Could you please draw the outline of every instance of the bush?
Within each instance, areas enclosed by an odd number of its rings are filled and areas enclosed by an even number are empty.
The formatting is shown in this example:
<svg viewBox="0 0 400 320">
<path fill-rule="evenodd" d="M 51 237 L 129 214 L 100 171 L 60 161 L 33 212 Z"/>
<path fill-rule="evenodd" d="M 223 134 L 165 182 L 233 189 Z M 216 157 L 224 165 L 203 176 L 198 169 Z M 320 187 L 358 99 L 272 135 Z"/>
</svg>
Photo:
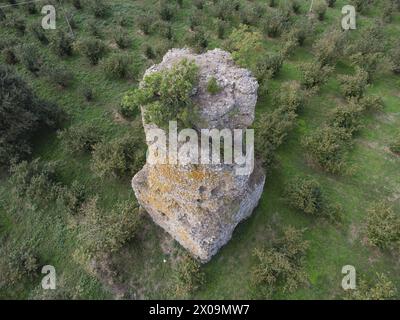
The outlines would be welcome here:
<svg viewBox="0 0 400 320">
<path fill-rule="evenodd" d="M 28 163 L 26 160 L 19 163 L 12 163 L 10 170 L 11 178 L 10 176 L 10 181 L 12 188 L 11 192 L 17 203 L 24 199 L 24 201 L 29 203 L 29 201 L 39 203 L 43 206 L 48 204 L 48 202 L 54 200 L 57 183 L 58 179 L 56 171 L 57 164 L 53 162 L 47 162 L 49 163 L 41 162 L 38 158 Z"/>
<path fill-rule="evenodd" d="M 262 113 L 254 125 L 256 145 L 255 146 L 256 150 L 255 151 L 257 156 L 262 162 L 265 168 L 268 169 L 272 164 L 274 160 L 274 154 L 277 148 L 283 143 L 287 136 L 289 131 L 293 128 L 295 120 L 297 116 L 293 111 L 289 111 L 284 108 L 279 108 L 270 113 Z"/>
<path fill-rule="evenodd" d="M 104 56 L 106 51 L 106 47 L 102 41 L 98 39 L 88 38 L 78 43 L 77 46 L 78 50 L 87 57 L 92 65 L 97 65 L 100 59 Z"/>
<path fill-rule="evenodd" d="M 160 0 L 159 7 L 159 14 L 162 20 L 167 21 L 171 21 L 174 16 L 175 10 L 176 12 L 176 7 L 168 1 L 164 0 Z"/>
<path fill-rule="evenodd" d="M 26 8 L 29 14 L 36 14 L 38 11 L 36 7 L 36 4 L 34 3 L 27 3 L 26 6 Z"/>
<path fill-rule="evenodd" d="M 256 62 L 256 70 L 255 75 L 258 80 L 262 82 L 265 79 L 272 78 L 276 77 L 279 73 L 282 67 L 284 58 L 281 54 L 267 54 L 262 58 L 263 59 Z"/>
<path fill-rule="evenodd" d="M 343 47 L 344 35 L 340 30 L 332 29 L 334 30 L 329 30 L 324 33 L 315 43 L 313 47 L 314 52 L 317 59 L 323 66 L 329 64 L 334 64 L 338 58 L 342 53 Z"/>
<path fill-rule="evenodd" d="M 21 282 L 25 278 L 30 278 L 31 281 L 38 273 L 39 265 L 38 256 L 34 248 L 29 247 L 25 244 L 14 243 L 11 249 L 4 247 L 3 245 L 0 252 L 3 259 L 0 262 L 0 269 L 2 270 L 2 274 L 0 277 L 0 286 L 3 288 L 13 286 Z"/>
<path fill-rule="evenodd" d="M 366 222 L 366 234 L 370 243 L 382 249 L 393 247 L 398 247 L 400 243 L 400 217 L 388 204 L 383 202 L 375 203 L 369 208 Z"/>
<path fill-rule="evenodd" d="M 174 284 L 173 293 L 174 297 L 179 299 L 183 299 L 187 298 L 197 290 L 204 282 L 204 274 L 201 270 L 200 262 L 199 263 L 188 255 L 189 254 L 185 254 L 181 257 L 180 257 L 175 267 L 174 274 Z"/>
<path fill-rule="evenodd" d="M 266 52 L 263 47 L 263 37 L 261 33 L 257 31 L 252 31 L 249 27 L 241 24 L 238 28 L 234 29 L 227 41 L 226 46 L 228 50 L 232 53 L 232 56 L 236 63 L 243 67 L 250 69 L 253 73 L 257 74 L 257 63 L 263 59 Z"/>
<path fill-rule="evenodd" d="M 83 204 L 85 203 L 88 193 L 85 187 L 76 180 L 74 180 L 70 187 L 66 187 L 62 188 L 62 191 L 58 193 L 59 195 L 59 201 L 61 201 L 67 210 L 70 215 L 76 215 L 80 210 Z"/>
<path fill-rule="evenodd" d="M 74 255 L 75 259 L 83 265 L 88 266 L 92 261 L 92 259 L 101 259 L 118 250 L 129 240 L 133 238 L 140 228 L 141 222 L 141 217 L 137 204 L 132 200 L 117 203 L 117 205 L 110 210 L 101 210 L 98 206 L 98 200 L 95 196 L 84 203 L 81 209 L 81 216 L 77 221 L 75 228 L 77 232 L 77 237 L 80 244 L 79 248 L 75 251 Z"/>
<path fill-rule="evenodd" d="M 11 158 L 23 159 L 30 155 L 31 151 L 31 140 L 34 133 L 43 128 L 51 129 L 57 127 L 62 117 L 61 111 L 53 105 L 37 98 L 25 82 L 10 69 L 4 66 L 0 66 L 0 114 L 2 115 L 0 119 L 0 166 L 10 164 Z"/>
<path fill-rule="evenodd" d="M 325 1 L 326 0 L 317 0 L 315 4 L 314 3 L 313 11 L 315 11 L 319 20 L 322 21 L 324 20 L 328 5 L 327 4 Z"/>
<path fill-rule="evenodd" d="M 335 108 L 332 113 L 330 122 L 332 126 L 339 128 L 345 129 L 348 133 L 352 135 L 360 129 L 360 116 L 364 110 L 357 102 L 353 101 L 346 105 L 342 105 Z"/>
<path fill-rule="evenodd" d="M 371 112 L 375 112 L 382 111 L 383 109 L 383 101 L 381 97 L 373 96 L 367 96 L 357 100 L 356 99 L 352 99 L 353 104 L 354 103 L 358 103 L 362 109 L 364 111 Z"/>
<path fill-rule="evenodd" d="M 396 74 L 400 74 L 400 42 L 399 40 L 391 50 L 390 49 L 389 55 L 391 62 L 391 70 Z"/>
<path fill-rule="evenodd" d="M 336 2 L 336 0 L 326 0 L 328 7 L 329 7 L 333 8 Z"/>
<path fill-rule="evenodd" d="M 65 32 L 63 31 L 58 31 L 56 36 L 52 39 L 52 43 L 51 44 L 53 49 L 56 53 L 57 55 L 61 57 L 66 56 L 71 56 L 73 51 L 73 40 L 71 36 Z"/>
<path fill-rule="evenodd" d="M 131 74 L 131 72 L 129 68 L 132 63 L 132 59 L 131 59 L 130 55 L 124 54 L 115 54 L 102 61 L 101 65 L 106 75 L 110 78 L 118 78 L 120 79 L 125 78 Z"/>
<path fill-rule="evenodd" d="M 233 20 L 234 17 L 238 10 L 239 6 L 240 6 L 238 2 L 227 0 L 219 0 L 214 2 L 214 5 L 213 12 L 215 12 L 216 17 L 224 21 L 228 21 Z"/>
<path fill-rule="evenodd" d="M 283 32 L 285 30 L 289 27 L 290 23 L 290 20 L 288 14 L 279 9 L 274 11 L 270 12 L 265 16 L 264 20 L 265 31 L 269 37 L 273 37 L 274 38 L 280 36 Z"/>
<path fill-rule="evenodd" d="M 141 169 L 145 161 L 145 153 L 146 153 L 143 134 L 138 132 L 141 128 L 139 127 L 137 131 L 128 136 L 117 138 L 109 142 L 101 142 L 95 145 L 93 153 L 92 163 L 91 167 L 94 173 L 101 177 L 107 177 L 112 176 L 120 178 L 124 178 L 132 176 Z"/>
<path fill-rule="evenodd" d="M 3 49 L 2 54 L 3 52 L 4 60 L 5 62 L 10 65 L 13 65 L 18 63 L 18 59 L 16 54 L 14 48 L 11 47 Z"/>
<path fill-rule="evenodd" d="M 343 169 L 345 165 L 344 157 L 350 144 L 351 134 L 345 129 L 339 127 L 329 126 L 325 126 L 318 129 L 312 134 L 303 140 L 303 144 L 308 150 L 313 158 L 322 168 L 331 173 L 340 173 Z"/>
<path fill-rule="evenodd" d="M 21 62 L 27 69 L 35 75 L 39 75 L 38 74 L 42 67 L 43 63 L 43 59 L 36 46 L 28 44 L 20 45 L 18 55 Z"/>
<path fill-rule="evenodd" d="M 296 21 L 296 22 L 293 26 L 288 33 L 286 40 L 293 39 L 299 46 L 303 46 L 308 35 L 309 37 L 310 33 L 312 33 L 314 28 L 308 19 L 300 19 Z"/>
<path fill-rule="evenodd" d="M 218 83 L 215 77 L 212 77 L 208 80 L 207 85 L 207 91 L 211 94 L 213 95 L 219 93 L 222 89 L 218 84 Z"/>
<path fill-rule="evenodd" d="M 81 0 L 73 0 L 72 3 L 74 7 L 78 10 L 82 9 L 82 5 Z"/>
<path fill-rule="evenodd" d="M 30 26 L 30 29 L 33 35 L 44 45 L 48 45 L 49 41 L 41 25 L 42 24 L 35 23 Z"/>
<path fill-rule="evenodd" d="M 365 12 L 365 10 L 369 7 L 373 0 L 351 0 L 350 3 L 352 5 L 355 7 L 357 12 L 361 12 L 361 13 Z"/>
<path fill-rule="evenodd" d="M 193 31 L 193 32 L 187 35 L 186 40 L 187 43 L 198 52 L 202 52 L 207 48 L 208 44 L 208 37 L 202 27 L 196 27 Z"/>
<path fill-rule="evenodd" d="M 300 87 L 299 83 L 295 81 L 290 81 L 282 84 L 279 91 L 274 95 L 273 100 L 275 106 L 283 110 L 283 112 L 291 112 L 298 113 L 302 110 L 305 103 L 305 96 L 303 91 Z"/>
<path fill-rule="evenodd" d="M 157 55 L 154 48 L 152 48 L 154 47 L 148 44 L 146 44 L 144 48 L 144 52 L 146 57 L 147 58 L 151 60 L 156 58 Z"/>
<path fill-rule="evenodd" d="M 364 54 L 358 53 L 351 56 L 350 59 L 353 65 L 362 69 L 367 72 L 368 78 L 368 83 L 371 83 L 374 75 L 377 71 L 378 67 L 382 60 L 384 56 L 382 53 L 370 53 Z"/>
<path fill-rule="evenodd" d="M 55 84 L 61 87 L 62 88 L 66 88 L 70 86 L 73 81 L 74 77 L 73 73 L 65 67 L 61 66 L 62 67 L 51 68 L 47 68 L 46 73 L 50 81 Z"/>
<path fill-rule="evenodd" d="M 318 182 L 312 179 L 306 178 L 302 178 L 298 177 L 291 180 L 286 186 L 285 198 L 289 202 L 290 206 L 303 212 L 307 214 L 314 215 L 321 215 L 323 208 L 323 201 L 321 188 Z"/>
<path fill-rule="evenodd" d="M 253 255 L 256 259 L 256 263 L 252 271 L 252 283 L 261 298 L 270 298 L 272 294 L 279 292 L 286 293 L 294 292 L 299 286 L 304 285 L 307 281 L 307 277 L 304 271 L 304 258 L 309 246 L 308 242 L 303 240 L 303 231 L 290 227 L 284 230 L 282 237 L 272 242 L 271 248 L 255 249 Z"/>
<path fill-rule="evenodd" d="M 142 14 L 141 13 L 137 19 L 137 23 L 140 30 L 146 35 L 150 34 L 152 30 L 151 31 L 151 27 L 153 23 L 154 18 L 149 15 L 145 13 Z"/>
<path fill-rule="evenodd" d="M 129 47 L 132 43 L 132 40 L 128 35 L 122 28 L 120 28 L 114 33 L 113 38 L 116 43 L 120 49 L 125 49 Z"/>
<path fill-rule="evenodd" d="M 390 146 L 390 150 L 394 153 L 400 155 L 400 135 L 398 135 L 396 139 L 395 137 L 394 143 L 393 141 L 391 145 Z"/>
<path fill-rule="evenodd" d="M 204 7 L 205 0 L 194 0 L 193 2 L 196 8 L 200 10 L 202 10 Z"/>
<path fill-rule="evenodd" d="M 14 28 L 20 36 L 23 36 L 25 34 L 26 30 L 26 22 L 24 19 L 14 16 L 10 16 L 6 22 L 6 25 L 11 28 Z"/>
<path fill-rule="evenodd" d="M 88 102 L 93 100 L 94 98 L 94 93 L 92 88 L 86 87 L 85 87 L 82 92 L 84 97 L 85 97 L 85 100 L 88 101 Z"/>
<path fill-rule="evenodd" d="M 58 133 L 58 137 L 63 145 L 64 149 L 73 154 L 85 152 L 90 152 L 94 150 L 94 146 L 103 140 L 103 134 L 99 127 L 93 124 L 82 124 L 76 125 L 68 129 L 62 131 Z"/>
<path fill-rule="evenodd" d="M 225 21 L 218 19 L 217 22 L 217 31 L 218 39 L 225 39 L 227 28 L 228 30 L 228 25 Z"/>
<path fill-rule="evenodd" d="M 341 85 L 341 89 L 345 97 L 350 98 L 354 97 L 357 98 L 362 98 L 366 89 L 368 85 L 368 77 L 369 79 L 368 73 L 364 70 L 356 66 L 355 74 L 352 76 L 348 75 L 344 75 L 339 78 Z"/>
<path fill-rule="evenodd" d="M 357 285 L 356 291 L 351 290 L 350 298 L 356 300 L 386 300 L 395 298 L 397 290 L 394 284 L 388 278 L 385 274 L 377 274 L 377 279 L 374 284 L 368 283 L 365 279 L 361 279 Z"/>
<path fill-rule="evenodd" d="M 103 1 L 105 0 L 92 0 L 90 4 L 90 9 L 93 14 L 96 18 L 106 18 L 109 13 L 109 6 Z"/>
<path fill-rule="evenodd" d="M 307 89 L 311 89 L 315 88 L 318 91 L 319 87 L 327 82 L 328 78 L 335 68 L 327 65 L 323 66 L 320 62 L 311 62 L 309 63 L 301 63 L 300 69 L 302 72 L 302 77 L 301 84 Z"/>
</svg>

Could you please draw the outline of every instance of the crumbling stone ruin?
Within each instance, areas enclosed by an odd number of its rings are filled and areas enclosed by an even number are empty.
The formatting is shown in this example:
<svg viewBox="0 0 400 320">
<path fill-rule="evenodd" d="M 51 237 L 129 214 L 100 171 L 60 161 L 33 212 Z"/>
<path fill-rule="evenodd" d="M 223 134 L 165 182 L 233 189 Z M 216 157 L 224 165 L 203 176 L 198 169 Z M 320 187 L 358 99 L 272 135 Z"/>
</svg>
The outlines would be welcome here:
<svg viewBox="0 0 400 320">
<path fill-rule="evenodd" d="M 150 215 L 154 221 L 165 230 L 193 255 L 203 262 L 207 262 L 224 245 L 229 241 L 236 226 L 244 219 L 249 217 L 260 199 L 265 181 L 265 176 L 257 161 L 251 174 L 238 175 L 235 170 L 236 164 L 190 164 L 186 165 L 166 164 L 146 164 L 133 178 L 132 185 L 139 203 Z M 162 62 L 149 68 L 144 76 L 169 68 L 184 58 L 194 61 L 199 68 L 199 81 L 193 93 L 192 99 L 199 109 L 201 120 L 196 126 L 198 130 L 202 128 L 217 129 L 246 129 L 254 122 L 258 83 L 248 70 L 237 67 L 229 53 L 218 49 L 201 54 L 195 54 L 187 49 L 172 49 L 164 57 Z M 207 91 L 207 84 L 210 78 L 214 76 L 220 88 L 220 92 L 212 94 Z M 156 125 L 143 122 L 146 133 Z M 146 111 L 142 109 L 142 115 Z"/>
</svg>

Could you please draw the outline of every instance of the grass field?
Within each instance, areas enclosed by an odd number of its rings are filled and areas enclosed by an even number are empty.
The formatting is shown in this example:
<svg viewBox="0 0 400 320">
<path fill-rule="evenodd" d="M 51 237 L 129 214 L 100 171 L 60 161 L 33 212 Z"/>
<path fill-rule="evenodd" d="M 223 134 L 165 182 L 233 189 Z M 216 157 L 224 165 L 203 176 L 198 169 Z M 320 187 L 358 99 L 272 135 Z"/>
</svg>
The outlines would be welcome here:
<svg viewBox="0 0 400 320">
<path fill-rule="evenodd" d="M 354 265 L 359 276 L 374 279 L 376 272 L 387 274 L 398 289 L 397 299 L 400 297 L 400 256 L 366 245 L 363 229 L 367 208 L 374 202 L 384 199 L 389 201 L 400 215 L 400 157 L 390 152 L 388 146 L 395 135 L 400 133 L 400 77 L 392 74 L 383 64 L 366 93 L 382 96 L 384 103 L 384 111 L 363 115 L 362 128 L 355 138 L 347 160 L 352 173 L 339 175 L 330 175 L 313 164 L 301 143 L 301 138 L 312 132 L 326 121 L 330 111 L 342 99 L 338 78 L 342 74 L 352 74 L 354 70 L 344 57 L 338 63 L 333 74 L 319 92 L 308 100 L 287 140 L 278 151 L 277 164 L 268 175 L 262 198 L 252 217 L 238 226 L 231 241 L 208 263 L 201 267 L 205 274 L 205 283 L 193 294 L 193 298 L 206 299 L 241 299 L 252 298 L 251 271 L 254 261 L 252 254 L 254 248 L 269 242 L 277 230 L 289 225 L 305 229 L 305 237 L 310 243 L 305 265 L 308 281 L 307 285 L 291 294 L 276 294 L 273 299 L 325 299 L 344 298 L 345 294 L 341 287 L 343 265 Z M 80 245 L 74 233 L 68 227 L 68 218 L 65 213 L 57 211 L 57 204 L 49 203 L 42 207 L 25 206 L 23 214 L 10 211 L 8 202 L 10 185 L 4 173 L 0 183 L 0 237 L 2 246 L 12 246 L 13 241 L 24 241 L 37 248 L 42 262 L 55 266 L 60 286 L 73 288 L 77 299 L 100 299 L 117 297 L 123 291 L 126 298 L 169 298 L 168 289 L 172 281 L 171 277 L 175 253 L 184 250 L 148 218 L 137 236 L 111 257 L 116 273 L 112 276 L 97 277 L 89 273 L 72 259 L 72 252 Z M 37 43 L 48 64 L 63 64 L 75 75 L 70 88 L 61 89 L 43 77 L 35 77 L 20 64 L 14 66 L 40 97 L 55 102 L 71 116 L 64 127 L 86 123 L 93 123 L 104 130 L 108 140 L 132 131 L 137 122 L 123 119 L 118 115 L 118 108 L 124 94 L 131 88 L 136 87 L 145 69 L 157 61 L 148 60 L 142 51 L 145 44 L 158 45 L 167 41 L 157 34 L 145 35 L 136 26 L 137 17 L 146 11 L 157 15 L 157 0 L 110 0 L 110 14 L 104 19 L 95 19 L 110 52 L 119 51 L 111 38 L 119 19 L 123 17 L 128 21 L 122 26 L 133 38 L 132 46 L 124 50 L 133 56 L 136 74 L 128 80 L 110 80 L 104 74 L 100 66 L 93 66 L 79 53 L 61 60 L 49 47 L 40 45 L 29 31 L 21 37 L 13 28 L 0 25 L 0 40 L 15 38 L 20 43 Z M 77 180 L 99 196 L 101 208 L 108 211 L 118 201 L 134 198 L 129 175 L 124 179 L 99 179 L 90 170 L 90 155 L 72 156 L 63 149 L 55 132 L 36 137 L 34 156 L 46 161 L 60 160 L 61 181 L 67 185 Z M 309 175 L 318 180 L 329 200 L 342 206 L 343 222 L 337 225 L 305 215 L 288 207 L 283 195 L 285 182 L 297 174 Z M 325 20 L 318 23 L 315 33 L 284 62 L 282 70 L 276 78 L 269 80 L 267 96 L 260 98 L 256 108 L 257 115 L 272 111 L 271 97 L 283 82 L 301 79 L 300 63 L 313 60 L 312 43 L 328 26 L 340 24 L 342 6 L 348 1 L 338 0 L 333 8 L 328 8 Z M 184 47 L 189 24 L 189 14 L 194 8 L 191 0 L 185 0 L 171 23 L 174 37 L 169 47 Z M 24 280 L 12 287 L 0 288 L 0 298 L 31 299 L 40 287 L 40 276 Z M 87 8 L 76 10 L 69 1 L 64 1 L 66 10 L 73 13 L 77 26 L 74 32 L 77 40 L 88 35 L 89 24 L 94 18 Z M 211 14 L 205 14 L 202 24 L 209 38 L 208 49 L 223 47 L 225 42 L 216 36 L 215 21 L 211 4 L 203 9 Z M 381 16 L 380 1 L 357 19 L 357 30 L 353 30 L 354 35 Z M 400 33 L 400 12 L 395 12 L 391 23 L 384 25 L 386 39 L 395 40 Z M 23 5 L 16 8 L 5 8 L 5 12 L 12 12 L 30 23 L 42 19 L 39 13 L 31 16 Z M 276 51 L 282 44 L 282 38 L 265 38 L 265 47 L 270 51 Z M 87 102 L 81 92 L 84 86 L 94 88 L 95 101 Z M 65 21 L 59 13 L 56 27 L 68 30 Z M 300 15 L 307 13 L 311 1 L 303 0 Z M 236 20 L 229 28 L 239 25 Z"/>
</svg>

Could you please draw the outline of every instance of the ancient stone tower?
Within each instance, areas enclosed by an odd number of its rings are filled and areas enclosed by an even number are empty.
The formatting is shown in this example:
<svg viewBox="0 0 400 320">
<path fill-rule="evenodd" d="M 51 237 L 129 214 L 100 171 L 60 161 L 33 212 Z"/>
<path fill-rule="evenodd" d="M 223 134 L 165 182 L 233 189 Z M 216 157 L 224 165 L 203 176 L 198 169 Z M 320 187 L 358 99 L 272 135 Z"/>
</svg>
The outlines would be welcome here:
<svg viewBox="0 0 400 320">
<path fill-rule="evenodd" d="M 250 216 L 260 199 L 265 181 L 265 176 L 262 170 L 256 163 L 251 174 L 237 176 L 234 164 L 206 165 L 198 164 L 194 165 L 146 164 L 141 171 L 136 174 L 132 181 L 132 185 L 139 203 L 150 215 L 155 222 L 164 229 L 192 254 L 203 262 L 207 262 L 224 245 L 229 241 L 235 228 L 239 222 Z M 249 71 L 236 66 L 229 53 L 217 49 L 198 55 L 186 49 L 172 49 L 165 55 L 162 62 L 149 68 L 145 75 L 168 68 L 185 58 L 193 61 L 199 66 L 199 83 L 193 94 L 193 100 L 199 108 L 201 116 L 201 128 L 232 129 L 241 129 L 249 127 L 253 122 L 257 97 L 258 83 Z M 216 94 L 211 94 L 206 90 L 209 77 L 214 77 L 222 91 Z M 154 124 L 144 124 L 145 131 L 154 128 Z"/>
</svg>

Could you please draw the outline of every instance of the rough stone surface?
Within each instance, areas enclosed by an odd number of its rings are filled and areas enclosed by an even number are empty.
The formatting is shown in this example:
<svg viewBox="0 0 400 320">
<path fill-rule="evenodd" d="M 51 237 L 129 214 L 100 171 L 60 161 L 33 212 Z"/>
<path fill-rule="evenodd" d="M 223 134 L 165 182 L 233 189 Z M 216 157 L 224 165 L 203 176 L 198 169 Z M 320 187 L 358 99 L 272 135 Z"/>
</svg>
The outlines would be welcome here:
<svg viewBox="0 0 400 320">
<path fill-rule="evenodd" d="M 141 171 L 136 174 L 132 181 L 132 186 L 139 202 L 157 224 L 163 228 L 193 255 L 203 262 L 207 262 L 224 245 L 229 241 L 235 228 L 239 222 L 251 215 L 261 196 L 265 181 L 265 176 L 261 168 L 256 164 L 253 172 L 248 175 L 236 175 L 234 165 L 178 165 L 162 164 L 154 165 L 146 164 Z M 186 49 L 172 49 L 164 57 L 162 62 L 149 68 L 145 75 L 168 68 L 185 58 L 192 60 L 199 66 L 199 83 L 193 94 L 193 99 L 199 108 L 202 120 L 197 129 L 203 128 L 232 129 L 246 128 L 253 123 L 258 84 L 250 72 L 235 65 L 229 53 L 216 49 L 200 55 L 194 54 Z M 212 95 L 207 92 L 207 83 L 210 77 L 215 77 L 222 90 L 218 94 Z M 145 132 L 155 125 L 144 124 Z"/>
</svg>

